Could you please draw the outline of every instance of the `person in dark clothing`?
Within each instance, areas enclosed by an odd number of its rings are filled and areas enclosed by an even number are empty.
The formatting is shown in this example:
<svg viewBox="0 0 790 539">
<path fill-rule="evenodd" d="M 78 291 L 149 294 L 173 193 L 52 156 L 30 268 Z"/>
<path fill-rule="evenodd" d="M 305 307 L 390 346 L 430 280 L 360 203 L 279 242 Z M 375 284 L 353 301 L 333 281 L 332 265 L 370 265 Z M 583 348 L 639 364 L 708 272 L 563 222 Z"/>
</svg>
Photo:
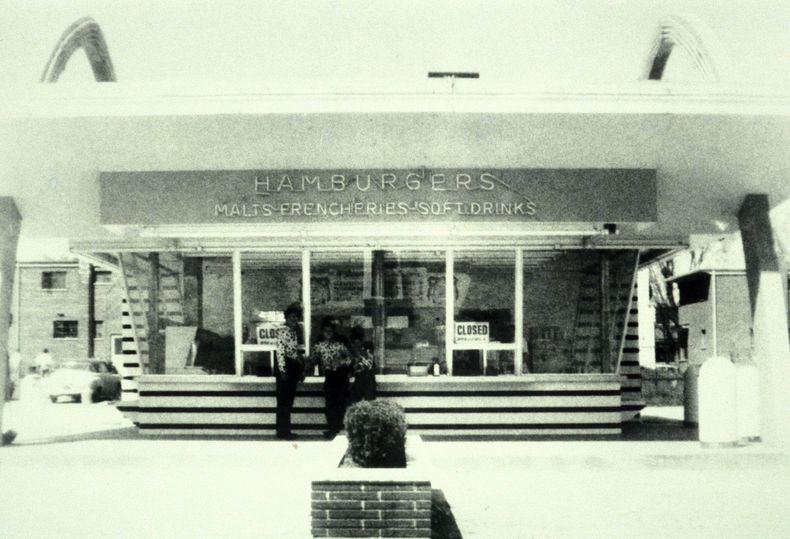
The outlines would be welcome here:
<svg viewBox="0 0 790 539">
<path fill-rule="evenodd" d="M 349 349 L 353 379 L 350 394 L 350 403 L 354 403 L 363 400 L 375 400 L 376 394 L 375 364 L 371 348 L 368 344 L 364 342 L 364 330 L 360 327 L 354 327 L 351 331 Z"/>
<path fill-rule="evenodd" d="M 323 321 L 319 339 L 315 344 L 312 350 L 313 359 L 321 366 L 325 377 L 324 385 L 325 403 L 325 411 L 328 427 L 324 434 L 327 439 L 332 439 L 342 430 L 344 417 L 348 402 L 350 370 L 350 361 L 348 349 L 335 332 L 335 320 L 328 318 Z"/>
<path fill-rule="evenodd" d="M 276 434 L 278 439 L 295 440 L 297 436 L 291 432 L 291 413 L 298 383 L 304 379 L 304 362 L 298 347 L 300 334 L 299 322 L 302 316 L 301 309 L 298 305 L 292 305 L 285 312 L 286 325 L 277 331 L 277 355 L 275 365 L 276 395 L 277 404 L 276 419 Z"/>
</svg>

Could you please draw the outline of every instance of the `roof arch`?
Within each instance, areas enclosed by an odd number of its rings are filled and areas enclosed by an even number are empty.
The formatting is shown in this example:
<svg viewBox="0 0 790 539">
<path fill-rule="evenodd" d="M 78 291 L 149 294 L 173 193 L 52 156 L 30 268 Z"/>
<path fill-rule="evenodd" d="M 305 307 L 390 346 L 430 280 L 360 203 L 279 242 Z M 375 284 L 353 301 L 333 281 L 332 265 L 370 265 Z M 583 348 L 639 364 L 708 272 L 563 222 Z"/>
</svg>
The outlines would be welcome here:
<svg viewBox="0 0 790 539">
<path fill-rule="evenodd" d="M 57 81 L 75 51 L 79 48 L 83 48 L 89 61 L 96 81 L 101 82 L 115 82 L 116 78 L 114 69 L 103 33 L 97 22 L 92 17 L 83 17 L 76 21 L 67 28 L 60 38 L 48 61 L 40 81 L 47 83 L 53 83 Z"/>
<path fill-rule="evenodd" d="M 660 20 L 658 29 L 648 55 L 643 78 L 650 80 L 661 80 L 670 56 L 677 48 L 692 64 L 701 77 L 702 81 L 711 83 L 720 82 L 730 82 L 733 77 L 733 69 L 731 60 L 718 36 L 703 22 L 694 15 L 685 14 L 666 16 Z"/>
</svg>

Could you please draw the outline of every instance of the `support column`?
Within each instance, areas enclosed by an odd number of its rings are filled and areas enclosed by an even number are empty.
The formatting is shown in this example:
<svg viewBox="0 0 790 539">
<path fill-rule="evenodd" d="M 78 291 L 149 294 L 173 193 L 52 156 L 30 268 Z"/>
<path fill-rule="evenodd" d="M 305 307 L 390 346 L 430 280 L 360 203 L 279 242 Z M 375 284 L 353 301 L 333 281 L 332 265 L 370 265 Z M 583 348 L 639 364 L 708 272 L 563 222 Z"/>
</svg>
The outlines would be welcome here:
<svg viewBox="0 0 790 539">
<path fill-rule="evenodd" d="M 148 270 L 148 308 L 147 314 L 148 330 L 148 356 L 150 373 L 155 374 L 164 374 L 164 352 L 160 333 L 159 300 L 159 253 L 155 252 L 151 252 L 148 256 L 149 267 Z"/>
<path fill-rule="evenodd" d="M 613 372 L 611 359 L 610 308 L 609 296 L 610 294 L 610 262 L 608 253 L 602 250 L 599 254 L 599 281 L 600 333 L 599 338 L 601 369 L 601 373 Z"/>
<path fill-rule="evenodd" d="M 745 198 L 738 215 L 745 258 L 753 325 L 754 360 L 759 370 L 761 407 L 761 437 L 768 445 L 790 446 L 790 344 L 788 340 L 787 273 L 776 251 L 770 220 L 768 196 L 763 194 L 749 194 Z"/>
<path fill-rule="evenodd" d="M 385 251 L 381 250 L 374 250 L 372 257 L 372 284 L 373 314 L 372 319 L 374 347 L 374 359 L 378 367 L 379 372 L 383 373 L 385 365 L 385 340 L 386 312 L 384 282 L 384 269 Z"/>
<path fill-rule="evenodd" d="M 87 318 L 88 322 L 87 329 L 87 347 L 88 357 L 92 359 L 95 358 L 96 321 L 95 307 L 96 270 L 94 264 L 88 264 L 88 279 L 87 302 Z"/>
<path fill-rule="evenodd" d="M 0 197 L 0 390 L 2 397 L 0 405 L 2 405 L 5 401 L 9 370 L 9 332 L 14 274 L 15 274 L 17 244 L 21 222 L 21 217 L 14 202 L 11 197 Z M 3 433 L 2 418 L 3 406 L 0 407 L 0 433 Z"/>
</svg>

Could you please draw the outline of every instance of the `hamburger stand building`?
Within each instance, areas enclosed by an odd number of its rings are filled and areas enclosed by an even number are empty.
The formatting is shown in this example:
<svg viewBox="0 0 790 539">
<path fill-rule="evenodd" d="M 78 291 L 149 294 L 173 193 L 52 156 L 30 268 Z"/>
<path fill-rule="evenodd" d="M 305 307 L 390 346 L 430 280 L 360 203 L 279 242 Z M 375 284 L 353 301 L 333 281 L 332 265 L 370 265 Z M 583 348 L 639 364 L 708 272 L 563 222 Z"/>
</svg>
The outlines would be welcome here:
<svg viewBox="0 0 790 539">
<path fill-rule="evenodd" d="M 741 228 L 752 306 L 756 361 L 761 373 L 763 440 L 777 444 L 788 440 L 788 348 L 782 272 L 771 235 L 769 208 L 788 198 L 788 96 L 719 82 L 726 70 L 686 19 L 671 18 L 661 21 L 640 82 L 601 89 L 507 89 L 485 81 L 483 71 L 427 72 L 424 80 L 405 88 L 351 85 L 289 92 L 195 87 L 175 92 L 152 84 L 32 85 L 5 100 L 0 136 L 7 153 L 1 165 L 3 275 L 0 316 L 7 317 L 17 236 L 68 235 L 72 250 L 97 265 L 119 268 L 124 280 L 123 407 L 143 433 L 250 434 L 274 432 L 273 333 L 290 304 L 302 307 L 302 342 L 307 356 L 324 320 L 334 318 L 341 335 L 361 326 L 376 358 L 380 396 L 403 404 L 411 429 L 419 433 L 547 435 L 614 435 L 644 407 L 640 387 L 635 277 L 639 267 L 686 246 L 692 234 Z M 85 49 L 96 80 L 115 80 L 111 51 L 94 19 L 80 19 L 63 34 L 42 79 L 56 82 L 74 50 Z M 322 376 L 300 384 L 293 418 L 297 432 L 323 431 Z M 689 87 L 660 80 L 668 58 L 689 53 L 689 35 L 698 41 L 703 83 Z M 439 376 L 408 376 L 435 367 Z"/>
</svg>

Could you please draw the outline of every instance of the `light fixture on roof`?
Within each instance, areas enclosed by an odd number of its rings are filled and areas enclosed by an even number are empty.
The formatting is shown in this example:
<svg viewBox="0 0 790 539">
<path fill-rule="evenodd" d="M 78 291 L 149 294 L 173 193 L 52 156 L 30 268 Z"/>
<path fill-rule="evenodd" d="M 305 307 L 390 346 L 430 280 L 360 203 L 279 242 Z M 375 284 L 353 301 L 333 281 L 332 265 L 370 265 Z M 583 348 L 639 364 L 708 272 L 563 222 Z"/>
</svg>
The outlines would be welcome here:
<svg viewBox="0 0 790 539">
<path fill-rule="evenodd" d="M 454 92 L 456 79 L 479 79 L 480 77 L 479 72 L 440 72 L 428 72 L 428 78 L 443 79 L 449 79 L 451 92 Z"/>
<path fill-rule="evenodd" d="M 458 78 L 477 79 L 481 78 L 478 72 L 428 72 L 428 78 L 451 78 L 453 79 Z"/>
</svg>

